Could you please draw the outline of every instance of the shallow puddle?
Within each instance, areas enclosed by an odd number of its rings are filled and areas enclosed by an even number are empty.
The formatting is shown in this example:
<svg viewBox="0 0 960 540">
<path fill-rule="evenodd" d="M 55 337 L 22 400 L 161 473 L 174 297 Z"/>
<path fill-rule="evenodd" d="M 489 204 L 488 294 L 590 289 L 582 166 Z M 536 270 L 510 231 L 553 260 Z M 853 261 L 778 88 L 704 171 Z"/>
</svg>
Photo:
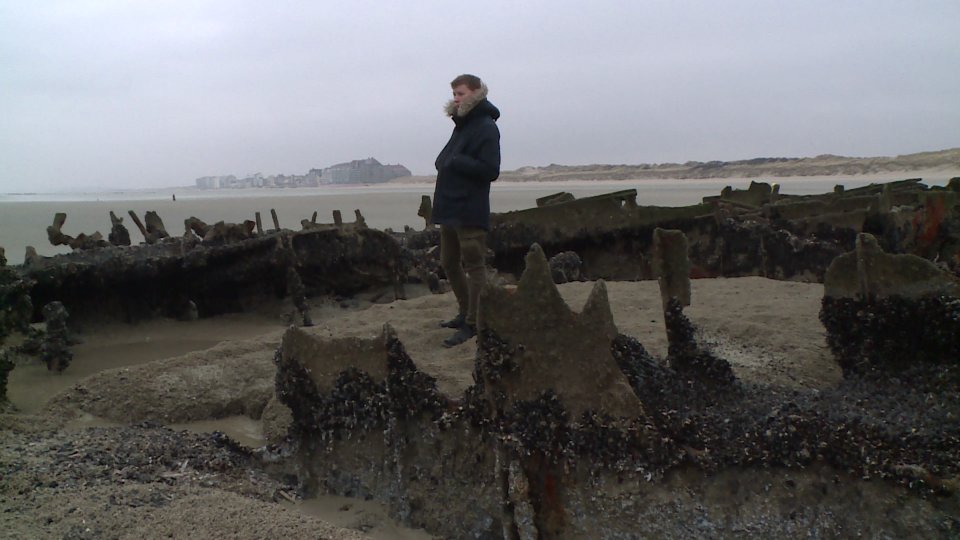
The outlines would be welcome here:
<svg viewBox="0 0 960 540">
<path fill-rule="evenodd" d="M 42 361 L 34 359 L 19 363 L 9 374 L 7 392 L 9 400 L 20 413 L 31 414 L 38 412 L 52 397 L 85 378 L 105 370 L 133 366 L 210 348 L 225 340 L 247 339 L 284 327 L 279 320 L 255 314 L 233 314 L 190 322 L 160 319 L 140 324 L 108 324 L 77 335 L 81 342 L 70 347 L 74 355 L 73 360 L 63 373 L 50 372 Z"/>
<path fill-rule="evenodd" d="M 7 391 L 9 401 L 22 413 L 31 414 L 37 412 L 55 395 L 71 387 L 80 380 L 104 370 L 137 365 L 160 359 L 178 356 L 186 353 L 211 347 L 217 344 L 221 340 L 203 339 L 189 339 L 180 341 L 168 340 L 158 343 L 147 336 L 138 341 L 106 344 L 91 344 L 81 343 L 70 348 L 74 354 L 74 359 L 63 373 L 50 372 L 44 363 L 38 360 L 32 360 L 27 363 L 18 364 L 14 370 L 10 372 Z"/>
</svg>

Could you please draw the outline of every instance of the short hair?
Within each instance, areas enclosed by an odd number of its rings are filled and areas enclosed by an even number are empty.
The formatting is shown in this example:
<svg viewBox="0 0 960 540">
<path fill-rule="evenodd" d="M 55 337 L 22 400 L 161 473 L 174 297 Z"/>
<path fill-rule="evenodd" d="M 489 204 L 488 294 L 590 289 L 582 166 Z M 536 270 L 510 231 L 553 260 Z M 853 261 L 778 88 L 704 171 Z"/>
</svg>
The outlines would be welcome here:
<svg viewBox="0 0 960 540">
<path fill-rule="evenodd" d="M 482 86 L 482 82 L 480 78 L 474 75 L 468 74 L 461 74 L 451 81 L 451 88 L 455 88 L 461 85 L 466 85 L 471 90 L 477 90 Z"/>
</svg>

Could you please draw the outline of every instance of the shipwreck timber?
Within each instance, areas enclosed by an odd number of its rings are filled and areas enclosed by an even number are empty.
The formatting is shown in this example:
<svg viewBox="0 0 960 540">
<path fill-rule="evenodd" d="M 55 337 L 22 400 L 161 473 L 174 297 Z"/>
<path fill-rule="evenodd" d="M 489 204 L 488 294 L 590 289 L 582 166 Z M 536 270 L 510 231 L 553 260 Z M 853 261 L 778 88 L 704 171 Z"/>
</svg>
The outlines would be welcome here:
<svg viewBox="0 0 960 540">
<path fill-rule="evenodd" d="M 458 397 L 440 393 L 433 378 L 419 370 L 389 325 L 372 340 L 325 338 L 303 329 L 289 329 L 276 356 L 276 408 L 290 411 L 286 447 L 271 449 L 272 467 L 296 474 L 306 495 L 323 491 L 380 499 L 401 520 L 447 537 L 506 538 L 632 538 L 639 533 L 661 537 L 842 535 L 951 537 L 960 529 L 956 495 L 960 489 L 960 439 L 956 343 L 942 338 L 956 335 L 954 194 L 907 184 L 900 195 L 890 186 L 845 200 L 843 190 L 824 196 L 821 224 L 789 214 L 811 200 L 794 200 L 758 183 L 745 193 L 727 190 L 715 201 L 657 214 L 643 213 L 629 192 L 580 201 L 558 196 L 519 220 L 509 214 L 497 217 L 491 235 L 496 266 L 521 274 L 517 286 L 492 287 L 483 293 L 473 385 Z M 330 227 L 305 220 L 302 231 L 281 231 L 274 213 L 274 231 L 253 233 L 255 223 L 213 225 L 193 222 L 184 238 L 164 236 L 158 223 L 151 224 L 152 245 L 139 248 L 98 248 L 60 259 L 32 258 L 26 269 L 37 306 L 58 295 L 74 316 L 95 318 L 99 311 L 121 311 L 129 320 L 193 309 L 200 316 L 243 307 L 261 297 L 327 292 L 350 294 L 372 284 L 395 284 L 412 274 L 404 265 L 418 241 L 429 243 L 433 230 L 405 235 L 406 251 L 393 235 L 345 224 L 338 215 Z M 738 381 L 724 360 L 697 341 L 696 322 L 685 317 L 691 275 L 756 275 L 825 281 L 824 322 L 832 339 L 853 346 L 834 349 L 846 377 L 840 386 L 814 393 L 792 392 Z M 614 272 L 659 279 L 669 345 L 667 358 L 656 358 L 615 326 L 602 280 L 578 313 L 559 299 L 547 254 L 575 253 L 587 278 Z M 891 298 L 915 299 L 889 320 L 923 319 L 934 331 L 908 346 L 879 340 L 890 327 L 863 325 L 882 316 Z M 899 266 L 886 266 L 879 245 L 893 246 L 892 253 L 925 252 L 930 258 L 902 284 L 887 279 Z M 938 285 L 912 297 L 917 276 Z M 845 333 L 856 324 L 870 330 L 856 337 Z M 535 235 L 550 249 L 525 245 Z"/>
<path fill-rule="evenodd" d="M 682 315 L 683 278 L 663 275 L 661 289 L 671 346 L 668 359 L 653 358 L 639 342 L 617 331 L 601 281 L 579 314 L 571 310 L 558 295 L 542 250 L 534 245 L 517 288 L 489 286 L 482 296 L 473 386 L 460 396 L 443 396 L 430 376 L 421 372 L 389 326 L 371 340 L 320 337 L 299 329 L 289 329 L 276 356 L 278 398 L 293 412 L 287 449 L 306 493 L 328 492 L 376 499 L 388 505 L 398 519 L 444 537 L 501 538 L 581 538 L 795 536 L 799 534 L 948 537 L 959 529 L 955 494 L 960 487 L 960 424 L 949 418 L 960 410 L 957 379 L 941 377 L 943 370 L 910 373 L 910 386 L 852 376 L 842 386 L 815 393 L 792 393 L 735 380 L 724 363 L 695 341 L 694 324 Z M 669 245 L 659 247 L 658 273 L 684 266 Z M 657 236 L 668 245 L 671 235 L 664 231 Z"/>
<path fill-rule="evenodd" d="M 872 233 L 889 253 L 910 253 L 938 261 L 960 274 L 960 213 L 956 194 L 960 189 L 960 179 L 954 179 L 946 188 L 930 188 L 915 179 L 846 190 L 839 186 L 832 193 L 804 196 L 779 194 L 779 186 L 755 182 L 746 190 L 724 189 L 718 197 L 707 197 L 699 204 L 682 207 L 659 207 L 638 205 L 636 189 L 577 199 L 565 192 L 538 199 L 538 207 L 492 215 L 489 237 L 493 265 L 502 272 L 520 275 L 526 251 L 533 242 L 541 245 L 548 257 L 565 252 L 574 252 L 581 258 L 583 279 L 633 280 L 653 279 L 656 271 L 651 267 L 654 229 L 661 228 L 681 231 L 688 238 L 692 277 L 719 277 L 762 276 L 774 279 L 821 282 L 832 259 L 853 249 L 856 235 L 861 232 Z M 427 223 L 425 231 L 409 231 L 404 239 L 406 247 L 421 252 L 439 244 L 438 232 Z"/>
<path fill-rule="evenodd" d="M 104 247 L 51 257 L 36 257 L 19 269 L 32 283 L 30 294 L 37 309 L 52 301 L 62 302 L 75 321 L 95 321 L 107 319 L 134 321 L 156 317 L 187 318 L 247 310 L 261 302 L 286 297 L 290 291 L 301 291 L 299 296 L 325 294 L 347 296 L 372 288 L 399 286 L 404 258 L 397 242 L 387 233 L 366 227 L 362 222 L 333 225 L 312 224 L 299 231 L 279 229 L 258 235 L 253 234 L 253 221 L 239 225 L 219 223 L 209 226 L 199 220 L 188 220 L 184 237 L 169 237 L 154 218 L 152 243 L 134 247 L 118 246 Z M 302 281 L 290 283 L 295 276 Z"/>
<path fill-rule="evenodd" d="M 691 277 L 765 276 L 774 279 L 822 282 L 831 260 L 853 249 L 857 233 L 871 233 L 886 252 L 915 254 L 960 273 L 960 213 L 957 209 L 960 178 L 943 188 L 930 188 L 915 179 L 849 190 L 838 186 L 833 193 L 811 196 L 781 195 L 777 186 L 753 182 L 748 190 L 724 189 L 718 197 L 707 197 L 701 204 L 672 208 L 637 205 L 635 189 L 578 199 L 565 192 L 539 199 L 535 208 L 492 215 L 489 239 L 492 266 L 505 275 L 520 275 L 529 245 L 538 243 L 549 258 L 564 255 L 554 270 L 559 279 L 653 280 L 654 231 L 659 228 L 680 231 L 687 239 Z M 131 321 L 157 316 L 176 317 L 207 316 L 246 309 L 263 301 L 292 295 L 307 322 L 305 298 L 323 294 L 347 296 L 369 289 L 394 286 L 400 298 L 404 282 L 421 282 L 438 292 L 443 275 L 436 259 L 439 234 L 430 221 L 426 196 L 420 210 L 426 229 L 399 233 L 369 229 L 358 210 L 354 223 L 345 223 L 337 210 L 332 224 L 317 223 L 316 216 L 301 220 L 302 231 L 281 229 L 275 211 L 271 211 L 274 228 L 264 231 L 259 218 L 238 224 L 219 222 L 211 226 L 196 218 L 187 219 L 183 236 L 171 236 L 159 216 L 151 211 L 142 222 L 134 213 L 131 217 L 147 243 L 132 247 L 121 218 L 111 214 L 110 246 L 99 233 L 70 237 L 63 232 L 66 214 L 57 214 L 49 231 L 51 242 L 74 246 L 74 253 L 40 258 L 29 247 L 25 263 L 17 268 L 21 276 L 31 282 L 35 320 L 41 320 L 41 306 L 60 300 L 76 321 L 110 318 Z"/>
</svg>

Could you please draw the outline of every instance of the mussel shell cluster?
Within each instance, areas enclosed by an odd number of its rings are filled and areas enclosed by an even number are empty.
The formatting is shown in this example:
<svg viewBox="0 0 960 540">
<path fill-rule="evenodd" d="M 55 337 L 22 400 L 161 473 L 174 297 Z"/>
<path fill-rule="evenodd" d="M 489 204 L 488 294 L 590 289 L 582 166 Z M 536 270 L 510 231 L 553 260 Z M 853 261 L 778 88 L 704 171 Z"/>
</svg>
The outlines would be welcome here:
<svg viewBox="0 0 960 540">
<path fill-rule="evenodd" d="M 960 299 L 944 296 L 928 296 L 915 299 L 892 296 L 878 299 L 823 298 L 820 319 L 827 332 L 827 343 L 845 374 L 861 373 L 878 368 L 895 372 L 919 363 L 960 363 Z"/>
</svg>

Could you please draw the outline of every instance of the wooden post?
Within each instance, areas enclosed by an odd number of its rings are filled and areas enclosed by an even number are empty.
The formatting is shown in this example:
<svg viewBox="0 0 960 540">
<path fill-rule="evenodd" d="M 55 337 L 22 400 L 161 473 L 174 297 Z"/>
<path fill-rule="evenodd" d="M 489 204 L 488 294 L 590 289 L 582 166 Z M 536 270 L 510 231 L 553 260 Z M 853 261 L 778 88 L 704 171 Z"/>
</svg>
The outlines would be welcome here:
<svg viewBox="0 0 960 540">
<path fill-rule="evenodd" d="M 666 310 L 670 299 L 675 297 L 682 306 L 690 306 L 691 288 L 689 275 L 690 269 L 687 238 L 682 231 L 656 228 L 653 234 L 653 261 L 659 284 L 664 309 Z"/>
<path fill-rule="evenodd" d="M 261 235 L 263 234 L 263 230 L 261 220 L 261 215 L 259 211 L 258 210 L 255 214 L 256 229 L 258 234 Z"/>
<path fill-rule="evenodd" d="M 139 218 L 132 210 L 128 210 L 128 213 L 135 224 L 145 239 L 147 238 L 147 232 L 145 227 Z"/>
<path fill-rule="evenodd" d="M 64 224 L 67 217 L 65 213 L 59 212 L 55 214 L 53 226 L 57 231 L 61 231 L 62 227 Z"/>
<path fill-rule="evenodd" d="M 333 213 L 334 224 L 338 227 L 342 226 L 343 221 L 342 220 L 342 216 L 340 210 L 334 210 Z"/>
<path fill-rule="evenodd" d="M 430 196 L 426 195 L 422 195 L 421 200 L 421 204 L 418 210 L 418 216 L 425 218 L 425 225 L 424 230 L 429 229 L 433 225 L 432 220 L 432 205 Z"/>
<path fill-rule="evenodd" d="M 271 214 L 274 225 L 276 231 L 280 231 L 280 227 L 277 215 L 275 209 L 271 209 Z"/>
</svg>

